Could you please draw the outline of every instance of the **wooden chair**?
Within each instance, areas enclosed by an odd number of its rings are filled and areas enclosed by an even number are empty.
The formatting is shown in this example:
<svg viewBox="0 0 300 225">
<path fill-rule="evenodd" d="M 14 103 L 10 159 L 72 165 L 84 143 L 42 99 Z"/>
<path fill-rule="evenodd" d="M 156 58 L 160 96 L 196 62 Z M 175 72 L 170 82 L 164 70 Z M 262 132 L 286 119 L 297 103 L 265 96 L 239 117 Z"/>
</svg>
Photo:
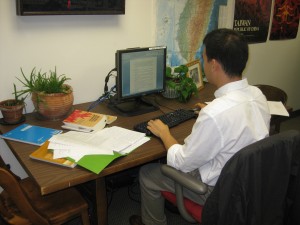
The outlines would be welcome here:
<svg viewBox="0 0 300 225">
<path fill-rule="evenodd" d="M 42 196 L 34 181 L 30 178 L 21 179 L 11 172 L 0 156 L 0 187 L 4 189 L 0 196 L 0 214 L 2 218 L 7 224 L 16 225 L 28 225 L 32 224 L 37 225 L 57 225 L 62 224 L 76 217 L 81 217 L 83 225 L 89 225 L 88 205 L 78 191 L 74 188 L 70 188 L 47 195 Z"/>
<path fill-rule="evenodd" d="M 289 113 L 292 112 L 292 108 L 286 105 L 287 103 L 288 96 L 287 96 L 286 92 L 281 89 L 280 88 L 269 85 L 262 84 L 258 84 L 254 86 L 256 86 L 261 90 L 266 97 L 268 101 L 281 101 L 286 108 Z M 285 117 L 276 115 L 272 115 L 271 119 L 270 128 L 270 135 L 272 135 L 280 132 L 280 126 L 281 122 L 285 119 Z"/>
</svg>

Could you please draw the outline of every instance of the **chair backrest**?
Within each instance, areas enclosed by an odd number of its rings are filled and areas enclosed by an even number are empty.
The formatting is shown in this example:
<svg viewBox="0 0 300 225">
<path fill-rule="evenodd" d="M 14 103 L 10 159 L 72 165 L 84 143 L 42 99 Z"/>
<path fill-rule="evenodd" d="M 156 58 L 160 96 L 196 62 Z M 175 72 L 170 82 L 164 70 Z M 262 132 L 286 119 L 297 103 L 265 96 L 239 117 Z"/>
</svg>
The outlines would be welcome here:
<svg viewBox="0 0 300 225">
<path fill-rule="evenodd" d="M 207 200 L 203 209 L 202 220 L 202 224 L 216 224 L 220 225 L 225 224 L 238 225 L 245 224 L 300 224 L 299 212 L 300 184 L 300 136 L 299 131 L 287 131 L 269 137 L 248 146 L 244 148 L 234 155 L 226 164 L 223 169 L 216 185 L 213 191 Z M 287 193 L 289 198 L 287 201 Z"/>
<path fill-rule="evenodd" d="M 259 85 L 254 85 L 256 86 L 261 90 L 266 97 L 268 101 L 281 101 L 286 107 L 288 111 L 292 111 L 292 108 L 286 105 L 287 103 L 288 97 L 286 93 L 286 92 L 281 89 L 280 88 L 269 85 L 261 84 L 257 84 Z M 284 119 L 280 116 L 276 115 L 272 115 L 270 123 L 270 135 L 272 135 L 280 132 L 280 127 L 281 123 Z"/>
<path fill-rule="evenodd" d="M 281 89 L 280 88 L 269 85 L 262 84 L 258 84 L 254 86 L 258 87 L 261 90 L 266 97 L 268 101 L 280 101 L 285 105 L 286 105 L 288 97 L 286 93 L 286 92 Z"/>
<path fill-rule="evenodd" d="M 49 223 L 40 213 L 35 210 L 27 197 L 20 184 L 20 179 L 8 169 L 1 156 L 0 157 L 0 185 L 3 189 L 0 200 L 1 205 L 0 209 L 0 213 L 7 218 L 11 218 L 16 217 L 21 220 L 23 219 L 18 213 L 21 209 L 21 214 L 25 216 L 26 218 L 30 218 L 30 222 L 37 224 L 49 225 Z M 3 197 L 4 195 L 9 196 L 9 198 L 13 202 L 6 202 L 8 198 Z M 18 209 L 12 209 L 11 206 L 16 205 Z"/>
</svg>

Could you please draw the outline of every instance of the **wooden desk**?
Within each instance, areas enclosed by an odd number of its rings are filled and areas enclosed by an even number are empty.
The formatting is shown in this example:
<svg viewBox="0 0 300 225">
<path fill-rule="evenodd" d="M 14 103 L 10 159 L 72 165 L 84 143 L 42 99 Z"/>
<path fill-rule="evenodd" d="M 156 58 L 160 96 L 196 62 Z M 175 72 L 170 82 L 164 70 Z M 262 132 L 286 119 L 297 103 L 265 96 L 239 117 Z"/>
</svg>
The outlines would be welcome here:
<svg viewBox="0 0 300 225">
<path fill-rule="evenodd" d="M 117 159 L 109 165 L 98 175 L 88 171 L 82 167 L 78 166 L 72 169 L 30 159 L 29 155 L 38 147 L 33 145 L 6 140 L 5 141 L 17 159 L 28 174 L 35 180 L 41 191 L 41 194 L 44 195 L 93 180 L 96 184 L 96 197 L 98 224 L 101 225 L 107 224 L 107 210 L 106 193 L 105 176 L 119 172 L 166 156 L 166 151 L 160 139 L 156 138 L 151 138 L 151 140 L 138 148 L 127 156 Z M 189 103 L 185 104 L 180 103 L 175 100 L 166 99 L 157 95 L 157 102 L 162 105 L 161 110 L 167 112 L 171 109 L 184 108 L 193 108 L 193 105 L 197 102 L 211 101 L 214 98 L 213 93 L 215 89 L 212 85 L 207 84 L 204 89 L 200 90 L 198 97 L 194 97 Z M 118 119 L 111 125 L 132 129 L 134 124 L 150 119 L 161 114 L 160 110 L 152 113 L 131 117 L 126 117 L 118 116 Z M 62 121 L 45 121 L 38 119 L 35 113 L 26 114 L 26 119 L 25 123 L 59 129 L 61 129 Z M 192 126 L 195 120 L 191 120 L 171 129 L 172 133 L 177 140 L 182 143 L 184 139 L 191 131 Z M 114 115 L 115 113 L 109 110 L 104 103 L 96 107 L 91 111 L 107 114 Z M 0 125 L 0 132 L 3 134 L 16 127 L 12 125 L 8 126 Z M 75 105 L 74 108 L 86 110 L 89 104 L 88 102 L 83 104 Z"/>
</svg>

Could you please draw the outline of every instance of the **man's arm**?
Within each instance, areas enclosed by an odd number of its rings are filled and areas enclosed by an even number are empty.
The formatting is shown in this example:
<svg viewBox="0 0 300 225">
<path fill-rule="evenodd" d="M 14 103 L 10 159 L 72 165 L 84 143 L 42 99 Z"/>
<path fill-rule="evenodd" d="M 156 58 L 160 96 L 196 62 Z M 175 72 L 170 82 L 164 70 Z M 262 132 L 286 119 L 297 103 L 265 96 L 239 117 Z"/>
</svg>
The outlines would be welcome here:
<svg viewBox="0 0 300 225">
<path fill-rule="evenodd" d="M 178 143 L 177 141 L 171 134 L 168 126 L 161 121 L 162 120 L 156 119 L 158 120 L 150 120 L 147 127 L 154 135 L 160 138 L 163 142 L 166 149 L 167 150 L 173 145 Z M 195 107 L 200 109 L 204 108 L 207 104 L 203 103 L 198 103 L 194 105 Z"/>
</svg>

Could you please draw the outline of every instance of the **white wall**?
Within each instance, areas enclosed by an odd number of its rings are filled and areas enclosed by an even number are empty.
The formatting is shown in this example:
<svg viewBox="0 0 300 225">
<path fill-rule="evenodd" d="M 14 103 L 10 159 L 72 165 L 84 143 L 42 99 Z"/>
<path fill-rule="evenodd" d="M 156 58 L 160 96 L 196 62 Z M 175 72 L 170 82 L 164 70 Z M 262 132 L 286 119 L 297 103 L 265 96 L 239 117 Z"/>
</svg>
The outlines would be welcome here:
<svg viewBox="0 0 300 225">
<path fill-rule="evenodd" d="M 75 103 L 79 103 L 94 100 L 103 93 L 104 83 L 104 79 L 107 74 L 115 65 L 114 54 L 116 50 L 129 47 L 146 46 L 152 43 L 152 1 L 146 0 L 126 0 L 126 15 L 83 15 L 43 16 L 17 16 L 16 11 L 15 0 L 0 0 L 0 78 L 1 82 L 0 87 L 0 99 L 5 99 L 11 96 L 14 82 L 21 86 L 15 77 L 20 77 L 20 66 L 29 74 L 33 67 L 40 68 L 47 72 L 56 66 L 59 73 L 64 73 L 73 79 L 70 82 L 74 89 Z M 30 99 L 28 99 L 28 110 L 32 111 L 32 105 Z"/>
<path fill-rule="evenodd" d="M 154 16 L 153 5 L 156 0 L 126 0 L 126 15 L 94 15 L 34 16 L 22 17 L 16 15 L 15 0 L 0 0 L 0 101 L 12 97 L 13 83 L 21 86 L 15 77 L 21 75 L 20 68 L 21 66 L 28 74 L 34 66 L 45 71 L 52 69 L 56 66 L 59 73 L 64 73 L 73 79 L 69 82 L 74 88 L 75 103 L 80 103 L 97 99 L 103 92 L 105 75 L 114 67 L 114 54 L 116 50 L 129 47 L 145 46 L 154 45 Z M 300 109 L 299 93 L 300 77 L 300 37 L 299 33 L 297 39 L 284 41 L 268 41 L 264 43 L 250 45 L 250 58 L 245 74 L 251 84 L 265 83 L 277 86 L 285 90 L 289 97 L 288 104 L 295 109 Z M 30 99 L 27 99 L 27 112 L 31 112 L 33 108 Z M 0 148 L 3 148 L 4 143 L 0 143 Z"/>
<path fill-rule="evenodd" d="M 299 99 L 300 93 L 300 28 L 296 39 L 280 41 L 268 41 L 265 43 L 258 44 L 254 44 L 250 45 L 250 58 L 246 69 L 245 74 L 251 84 L 267 84 L 279 87 L 287 93 L 288 97 L 288 105 L 293 107 L 294 110 L 300 110 L 300 103 Z"/>
<path fill-rule="evenodd" d="M 104 79 L 107 74 L 115 65 L 115 57 L 114 55 L 116 50 L 130 47 L 148 46 L 153 44 L 153 29 L 152 25 L 153 5 L 153 0 L 126 0 L 126 10 L 125 15 L 93 15 L 35 16 L 22 17 L 16 15 L 16 6 L 15 0 L 0 0 L 0 100 L 11 98 L 13 90 L 13 82 L 22 87 L 15 77 L 20 77 L 20 66 L 25 72 L 29 73 L 33 67 L 41 68 L 46 72 L 52 69 L 56 66 L 59 73 L 64 73 L 73 79 L 70 82 L 74 89 L 74 98 L 75 103 L 79 103 L 96 100 L 99 96 L 103 94 L 104 84 Z M 0 143 L 1 155 L 6 153 L 8 148 L 2 140 Z M 27 102 L 27 112 L 31 112 L 33 109 L 32 103 L 28 97 Z M 9 156 L 5 156 L 6 161 L 14 165 L 15 161 Z M 114 85 L 111 81 L 109 86 Z"/>
<path fill-rule="evenodd" d="M 25 171 L 19 163 L 9 148 L 5 143 L 3 139 L 0 139 L 0 154 L 5 163 L 9 164 L 10 166 L 11 171 L 12 171 L 17 174 L 20 178 L 24 178 L 28 176 Z M 0 186 L 0 193 L 2 189 Z"/>
<path fill-rule="evenodd" d="M 0 100 L 12 97 L 13 83 L 22 86 L 15 77 L 20 77 L 20 66 L 28 74 L 34 66 L 45 71 L 52 69 L 56 66 L 59 73 L 64 73 L 73 79 L 69 82 L 75 90 L 75 104 L 94 100 L 103 93 L 105 75 L 114 67 L 114 54 L 117 49 L 140 46 L 146 46 L 154 44 L 153 34 L 154 30 L 154 18 L 153 8 L 154 0 L 126 0 L 126 15 L 94 15 L 34 16 L 22 17 L 16 15 L 15 0 L 0 0 Z M 264 43 L 250 45 L 250 58 L 245 74 L 251 83 L 266 83 L 280 87 L 288 93 L 290 105 L 296 109 L 300 109 L 300 102 L 297 98 L 299 94 L 298 87 L 300 83 L 300 65 L 299 61 L 300 55 L 300 34 L 296 39 L 283 41 L 268 41 Z M 27 102 L 28 113 L 33 110 L 32 103 L 28 97 Z"/>
</svg>

